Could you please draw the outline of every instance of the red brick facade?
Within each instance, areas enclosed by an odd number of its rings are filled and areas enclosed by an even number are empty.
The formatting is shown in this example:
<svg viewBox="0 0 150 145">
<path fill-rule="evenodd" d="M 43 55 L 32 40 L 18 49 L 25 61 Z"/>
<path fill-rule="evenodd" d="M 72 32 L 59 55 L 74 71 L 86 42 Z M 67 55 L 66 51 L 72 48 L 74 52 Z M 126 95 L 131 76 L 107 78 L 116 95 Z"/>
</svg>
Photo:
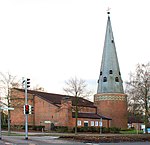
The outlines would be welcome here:
<svg viewBox="0 0 150 145">
<path fill-rule="evenodd" d="M 74 111 L 74 107 L 71 100 L 69 99 L 61 99 L 61 100 L 60 104 L 51 103 L 51 102 L 42 98 L 34 93 L 28 93 L 28 104 L 32 106 L 34 106 L 34 114 L 29 114 L 28 117 L 28 124 L 31 125 L 41 125 L 45 126 L 46 129 L 50 129 L 50 124 L 53 123 L 54 123 L 55 126 L 67 126 L 71 128 L 73 128 L 75 125 L 75 119 L 72 115 L 72 114 Z M 13 108 L 14 106 L 14 111 L 11 111 L 11 124 L 12 126 L 17 125 L 24 125 L 25 123 L 25 116 L 23 112 L 23 108 L 25 100 L 24 92 L 22 90 L 16 89 L 12 89 L 12 97 L 11 101 Z M 93 118 L 90 116 L 87 118 L 78 118 L 79 122 L 81 121 L 81 125 L 78 126 L 84 126 L 84 121 L 88 122 L 88 126 L 97 126 L 97 121 L 99 125 L 100 118 Z M 78 107 L 79 111 L 80 114 L 80 112 L 84 113 L 88 113 L 97 114 L 97 107 L 93 105 L 88 105 L 90 106 L 80 106 Z M 110 127 L 110 121 L 109 119 L 105 119 L 104 121 L 103 119 L 103 126 L 108 127 Z M 86 100 L 81 100 L 84 101 Z M 91 122 L 92 120 L 92 124 Z"/>
<path fill-rule="evenodd" d="M 127 104 L 126 97 L 128 97 L 124 94 L 112 93 L 114 94 L 108 93 L 104 93 L 106 94 L 96 94 L 94 97 L 94 102 L 98 109 L 98 113 L 107 117 L 110 116 L 108 117 L 112 118 L 111 126 L 114 127 L 123 128 L 127 128 Z"/>
</svg>

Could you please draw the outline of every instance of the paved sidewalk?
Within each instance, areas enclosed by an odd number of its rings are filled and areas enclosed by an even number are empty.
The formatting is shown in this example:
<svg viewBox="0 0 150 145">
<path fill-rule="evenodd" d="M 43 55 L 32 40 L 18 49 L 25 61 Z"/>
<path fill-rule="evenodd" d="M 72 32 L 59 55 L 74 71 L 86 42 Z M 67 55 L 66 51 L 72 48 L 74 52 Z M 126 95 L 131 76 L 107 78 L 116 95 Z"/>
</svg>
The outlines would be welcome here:
<svg viewBox="0 0 150 145">
<path fill-rule="evenodd" d="M 28 135 L 29 139 L 28 142 L 33 141 L 38 142 L 34 144 L 37 145 L 38 145 L 38 143 L 42 141 L 45 142 L 45 140 L 48 144 L 48 142 L 52 143 L 57 142 L 58 144 L 60 143 L 64 143 L 65 141 L 65 145 L 72 144 L 72 142 L 77 143 L 74 145 L 78 145 L 77 144 L 78 141 L 79 145 L 87 144 L 85 145 L 102 145 L 100 144 L 109 145 L 129 145 L 127 144 L 137 145 L 137 141 L 139 145 L 146 145 L 150 143 L 150 134 L 146 135 L 147 134 L 138 134 L 140 135 L 134 134 L 128 134 L 130 135 L 124 134 L 92 134 L 86 133 L 88 134 L 82 133 L 78 133 L 78 135 L 76 135 L 73 133 L 56 133 L 38 132 L 29 132 Z M 23 140 L 24 141 L 25 136 L 25 132 L 12 131 L 9 137 L 7 134 L 7 131 L 2 131 L 2 138 L 4 142 L 5 138 L 7 141 L 12 142 L 17 142 L 20 137 L 20 144 Z"/>
<path fill-rule="evenodd" d="M 36 135 L 41 136 L 39 135 L 43 136 L 41 135 L 45 136 L 46 135 L 53 136 L 129 136 L 127 135 L 132 136 L 142 136 L 140 135 L 145 136 L 150 136 L 150 134 L 105 134 L 91 133 L 79 133 L 76 135 L 74 134 L 76 133 L 63 133 L 49 132 L 36 132 L 28 131 L 28 135 Z M 25 134 L 25 130 L 24 132 L 22 131 L 11 131 L 11 134 L 15 134 L 18 135 L 16 134 L 23 135 Z M 9 132 L 7 131 L 2 131 L 2 134 L 6 134 Z"/>
</svg>

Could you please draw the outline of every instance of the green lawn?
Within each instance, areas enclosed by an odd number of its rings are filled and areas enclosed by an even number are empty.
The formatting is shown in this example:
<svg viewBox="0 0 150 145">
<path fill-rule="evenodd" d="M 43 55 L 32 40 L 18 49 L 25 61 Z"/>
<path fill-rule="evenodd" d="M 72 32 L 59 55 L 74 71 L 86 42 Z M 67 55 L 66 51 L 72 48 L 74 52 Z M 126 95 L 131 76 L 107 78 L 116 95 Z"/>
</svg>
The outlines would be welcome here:
<svg viewBox="0 0 150 145">
<path fill-rule="evenodd" d="M 136 131 L 138 130 L 129 130 L 125 131 L 120 131 L 121 134 L 143 134 L 143 131 L 142 130 L 138 131 L 140 130 Z"/>
</svg>

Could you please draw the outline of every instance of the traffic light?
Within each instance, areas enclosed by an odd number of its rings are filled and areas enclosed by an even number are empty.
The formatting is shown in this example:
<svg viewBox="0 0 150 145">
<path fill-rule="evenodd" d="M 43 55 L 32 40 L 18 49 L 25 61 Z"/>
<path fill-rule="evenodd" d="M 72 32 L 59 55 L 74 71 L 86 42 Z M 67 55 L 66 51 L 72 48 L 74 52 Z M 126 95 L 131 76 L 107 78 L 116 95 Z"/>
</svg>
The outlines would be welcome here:
<svg viewBox="0 0 150 145">
<path fill-rule="evenodd" d="M 27 81 L 27 88 L 31 87 L 30 86 L 30 79 L 28 77 L 26 81 Z"/>
<path fill-rule="evenodd" d="M 34 114 L 34 107 L 30 105 L 29 106 L 29 114 Z"/>
<path fill-rule="evenodd" d="M 32 105 L 31 110 L 31 114 L 34 114 L 34 107 Z"/>
<path fill-rule="evenodd" d="M 24 77 L 21 79 L 23 79 L 22 83 L 22 87 L 26 89 L 30 87 L 30 79 L 28 78 L 24 79 Z"/>
<path fill-rule="evenodd" d="M 25 114 L 29 114 L 29 105 L 26 104 L 25 107 Z"/>
</svg>

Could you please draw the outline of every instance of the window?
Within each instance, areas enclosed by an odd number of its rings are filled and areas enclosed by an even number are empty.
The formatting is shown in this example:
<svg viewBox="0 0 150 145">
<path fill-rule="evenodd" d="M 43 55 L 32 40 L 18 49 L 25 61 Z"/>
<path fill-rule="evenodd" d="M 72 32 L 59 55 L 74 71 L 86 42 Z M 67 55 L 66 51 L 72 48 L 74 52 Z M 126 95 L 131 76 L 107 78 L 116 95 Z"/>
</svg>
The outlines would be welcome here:
<svg viewBox="0 0 150 145">
<path fill-rule="evenodd" d="M 84 127 L 87 127 L 88 125 L 88 121 L 84 121 Z"/>
<path fill-rule="evenodd" d="M 98 126 L 98 121 L 95 121 L 95 126 Z"/>
<path fill-rule="evenodd" d="M 109 74 L 112 74 L 114 72 L 111 70 L 109 70 Z"/>
<path fill-rule="evenodd" d="M 100 75 L 102 75 L 102 71 L 101 70 Z"/>
<path fill-rule="evenodd" d="M 121 75 L 120 71 L 119 70 L 119 75 Z"/>
<path fill-rule="evenodd" d="M 78 127 L 79 126 L 81 126 L 81 121 L 79 119 L 77 122 Z"/>
<path fill-rule="evenodd" d="M 99 80 L 96 82 L 99 83 Z"/>
<path fill-rule="evenodd" d="M 115 79 L 116 82 L 119 82 L 119 78 L 117 76 Z"/>
<path fill-rule="evenodd" d="M 91 121 L 91 126 L 94 126 L 94 121 Z"/>
<path fill-rule="evenodd" d="M 114 43 L 114 40 L 111 40 L 112 43 Z"/>
<path fill-rule="evenodd" d="M 103 80 L 103 82 L 107 82 L 107 77 L 104 77 Z"/>
</svg>

